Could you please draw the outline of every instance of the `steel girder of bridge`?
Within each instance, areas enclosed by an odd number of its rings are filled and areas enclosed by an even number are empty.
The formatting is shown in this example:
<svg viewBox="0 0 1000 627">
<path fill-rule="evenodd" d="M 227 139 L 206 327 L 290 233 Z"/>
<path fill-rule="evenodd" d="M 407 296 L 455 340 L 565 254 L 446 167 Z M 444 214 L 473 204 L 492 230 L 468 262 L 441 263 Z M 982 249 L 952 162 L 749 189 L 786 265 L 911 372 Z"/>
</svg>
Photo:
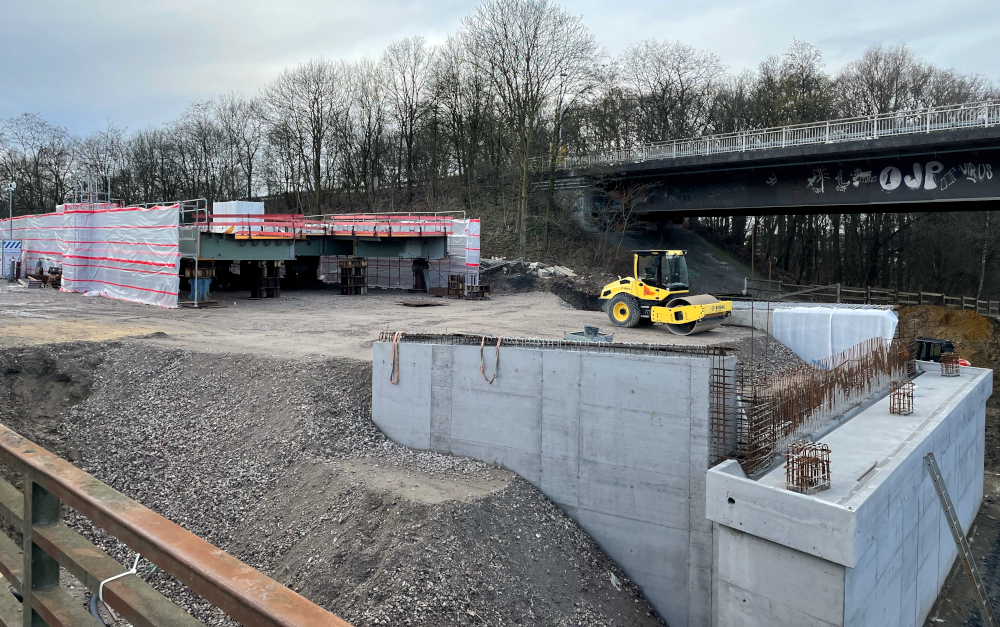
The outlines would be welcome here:
<svg viewBox="0 0 1000 627">
<path fill-rule="evenodd" d="M 759 213 L 828 213 L 845 206 L 859 212 L 864 205 L 878 205 L 881 211 L 924 211 L 963 210 L 1000 205 L 1000 103 L 993 117 L 986 117 L 983 123 L 917 133 L 904 133 L 829 142 L 807 142 L 746 150 L 707 151 L 683 157 L 644 155 L 643 159 L 622 160 L 616 163 L 581 163 L 556 171 L 559 188 L 588 188 L 586 196 L 593 204 L 614 199 L 625 188 L 642 186 L 636 211 L 650 218 L 710 215 L 747 215 Z"/>
<path fill-rule="evenodd" d="M 289 261 L 297 257 L 332 256 L 345 256 L 440 259 L 446 257 L 446 237 L 407 238 L 395 237 L 360 237 L 308 235 L 298 239 L 283 239 L 260 237 L 238 239 L 229 234 L 202 232 L 200 236 L 200 248 L 196 251 L 182 243 L 182 253 L 189 251 L 204 260 L 275 261 Z"/>
<path fill-rule="evenodd" d="M 297 215 L 266 214 L 246 216 L 212 215 L 205 213 L 195 215 L 180 226 L 179 243 L 181 256 L 203 260 L 251 261 L 290 261 L 298 257 L 343 256 L 441 259 L 447 256 L 447 238 L 451 229 L 451 217 L 384 214 L 334 216 L 330 218 L 308 218 Z"/>
</svg>

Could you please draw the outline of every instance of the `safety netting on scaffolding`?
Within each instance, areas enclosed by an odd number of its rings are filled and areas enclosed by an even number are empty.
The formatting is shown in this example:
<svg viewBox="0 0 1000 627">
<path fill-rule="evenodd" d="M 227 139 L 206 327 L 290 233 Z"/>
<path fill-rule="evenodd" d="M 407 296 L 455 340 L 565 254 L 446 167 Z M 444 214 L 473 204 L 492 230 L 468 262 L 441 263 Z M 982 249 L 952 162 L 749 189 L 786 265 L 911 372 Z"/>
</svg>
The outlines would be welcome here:
<svg viewBox="0 0 1000 627">
<path fill-rule="evenodd" d="M 21 241 L 22 273 L 45 273 L 54 267 L 62 270 L 61 291 L 105 296 L 122 300 L 171 308 L 177 307 L 179 279 L 178 205 L 142 207 L 123 206 L 112 202 L 97 203 L 78 203 L 59 205 L 54 213 L 15 217 L 12 223 L 8 220 L 0 221 L 0 239 Z"/>
</svg>

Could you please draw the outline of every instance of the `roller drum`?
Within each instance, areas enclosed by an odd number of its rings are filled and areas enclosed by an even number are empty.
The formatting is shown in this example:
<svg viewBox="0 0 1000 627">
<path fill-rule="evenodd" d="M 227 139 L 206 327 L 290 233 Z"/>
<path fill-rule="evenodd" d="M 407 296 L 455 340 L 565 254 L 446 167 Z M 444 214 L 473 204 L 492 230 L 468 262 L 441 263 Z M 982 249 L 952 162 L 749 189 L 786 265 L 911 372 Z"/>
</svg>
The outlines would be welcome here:
<svg viewBox="0 0 1000 627">
<path fill-rule="evenodd" d="M 703 318 L 697 321 L 677 324 L 666 323 L 666 325 L 671 332 L 678 335 L 692 335 L 705 332 L 713 329 L 719 326 L 725 319 L 725 315 L 708 318 Z M 703 294 L 704 295 L 687 296 L 674 299 L 668 302 L 666 306 L 669 308 L 690 305 L 705 305 L 719 303 L 720 301 L 711 295 Z"/>
</svg>

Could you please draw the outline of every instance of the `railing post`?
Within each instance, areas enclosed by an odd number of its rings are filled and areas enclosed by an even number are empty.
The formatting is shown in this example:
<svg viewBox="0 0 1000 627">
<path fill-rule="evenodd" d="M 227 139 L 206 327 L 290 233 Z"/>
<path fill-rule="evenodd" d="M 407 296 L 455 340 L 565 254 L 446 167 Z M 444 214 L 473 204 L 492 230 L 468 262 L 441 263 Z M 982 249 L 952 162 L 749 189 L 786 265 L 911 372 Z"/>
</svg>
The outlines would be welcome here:
<svg viewBox="0 0 1000 627">
<path fill-rule="evenodd" d="M 877 126 L 878 122 L 878 118 L 877 113 L 873 118 L 873 130 L 872 137 L 875 139 L 879 138 L 878 137 L 878 130 Z"/>
<path fill-rule="evenodd" d="M 829 144 L 830 138 L 830 121 L 826 122 L 826 135 L 825 142 Z"/>
<path fill-rule="evenodd" d="M 33 591 L 41 588 L 59 585 L 59 563 L 35 544 L 33 540 L 35 525 L 56 522 L 60 514 L 60 502 L 58 498 L 34 482 L 29 475 L 26 475 L 24 485 L 24 512 L 22 533 L 23 567 L 22 585 L 23 609 L 23 627 L 48 627 L 47 623 L 33 608 Z"/>
<path fill-rule="evenodd" d="M 841 283 L 838 282 L 836 285 L 836 301 L 839 305 L 841 302 Z"/>
<path fill-rule="evenodd" d="M 782 147 L 784 148 L 786 147 L 787 135 L 787 127 L 783 127 L 782 130 Z"/>
</svg>

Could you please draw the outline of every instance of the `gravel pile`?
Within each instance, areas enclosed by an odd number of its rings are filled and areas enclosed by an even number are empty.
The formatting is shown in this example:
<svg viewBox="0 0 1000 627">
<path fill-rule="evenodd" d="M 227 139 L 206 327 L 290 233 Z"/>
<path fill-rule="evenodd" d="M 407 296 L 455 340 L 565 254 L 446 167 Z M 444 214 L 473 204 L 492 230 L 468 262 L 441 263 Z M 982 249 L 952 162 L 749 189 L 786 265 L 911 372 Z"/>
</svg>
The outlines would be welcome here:
<svg viewBox="0 0 1000 627">
<path fill-rule="evenodd" d="M 29 437 L 42 436 L 85 470 L 356 625 L 661 625 L 637 590 L 578 526 L 517 475 L 467 459 L 411 451 L 389 441 L 371 422 L 371 363 L 346 360 L 307 363 L 240 355 L 212 355 L 127 343 L 94 347 L 89 363 L 96 365 L 90 397 L 61 414 L 57 427 L 31 419 L 31 398 L 19 398 L 20 416 L 9 416 L 11 426 Z M 158 570 L 146 579 L 210 626 L 236 624 Z M 121 562 L 131 564 L 133 553 L 71 512 L 69 522 Z M 456 498 L 418 498 L 427 484 Z M 27 373 L 8 373 L 10 390 Z"/>
<path fill-rule="evenodd" d="M 726 343 L 734 348 L 741 368 L 751 367 L 755 370 L 768 373 L 772 377 L 805 364 L 806 363 L 790 349 L 775 338 L 762 331 L 755 330 L 752 338 L 749 336 Z"/>
</svg>

